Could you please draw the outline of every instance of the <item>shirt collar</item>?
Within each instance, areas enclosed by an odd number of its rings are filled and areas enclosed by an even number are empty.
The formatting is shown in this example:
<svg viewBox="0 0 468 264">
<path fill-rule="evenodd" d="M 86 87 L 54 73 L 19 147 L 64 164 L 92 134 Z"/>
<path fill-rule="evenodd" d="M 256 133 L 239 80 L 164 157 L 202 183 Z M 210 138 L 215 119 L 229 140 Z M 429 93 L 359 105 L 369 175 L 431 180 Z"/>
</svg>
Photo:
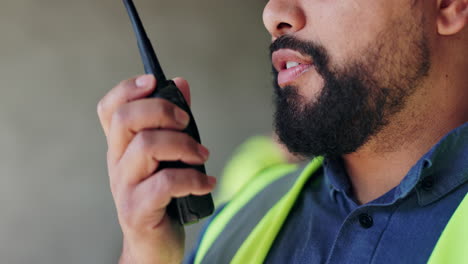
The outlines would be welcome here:
<svg viewBox="0 0 468 264">
<path fill-rule="evenodd" d="M 418 202 L 421 206 L 429 204 L 441 198 L 462 184 L 468 181 L 468 122 L 451 131 L 427 152 L 410 170 L 400 184 L 382 197 L 377 199 L 375 202 L 393 203 L 400 199 L 402 199 L 415 190 L 417 194 Z M 341 158 L 336 159 L 325 159 L 324 164 L 324 170 L 325 178 L 330 188 L 330 194 L 333 200 L 337 192 L 342 193 L 348 198 L 352 195 L 351 190 L 351 184 L 348 178 Z"/>
<path fill-rule="evenodd" d="M 329 193 L 331 198 L 335 201 L 337 193 L 343 193 L 346 197 L 350 197 L 351 195 L 352 188 L 341 158 L 332 159 L 326 158 L 323 163 L 324 173 L 326 182 L 329 187 Z"/>
<path fill-rule="evenodd" d="M 419 204 L 426 205 L 435 201 L 441 198 L 464 183 L 468 181 L 468 122 L 448 134 L 438 143 L 419 161 L 421 169 L 421 176 L 416 186 Z"/>
</svg>

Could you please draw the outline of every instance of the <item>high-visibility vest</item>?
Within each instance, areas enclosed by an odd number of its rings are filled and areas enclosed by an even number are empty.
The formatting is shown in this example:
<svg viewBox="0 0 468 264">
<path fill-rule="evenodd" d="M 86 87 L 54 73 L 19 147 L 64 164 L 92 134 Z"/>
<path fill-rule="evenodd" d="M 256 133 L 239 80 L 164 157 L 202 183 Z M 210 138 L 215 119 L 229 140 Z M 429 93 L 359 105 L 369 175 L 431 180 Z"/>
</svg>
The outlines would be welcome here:
<svg viewBox="0 0 468 264">
<path fill-rule="evenodd" d="M 218 215 L 212 220 L 201 241 L 195 259 L 195 264 L 210 263 L 217 263 L 250 264 L 263 263 L 274 241 L 305 184 L 322 165 L 323 158 L 316 158 L 302 170 L 298 171 L 298 165 L 283 164 L 266 169 L 233 198 Z M 447 224 L 436 245 L 428 262 L 430 264 L 463 263 L 468 263 L 468 194 L 467 194 Z"/>
</svg>

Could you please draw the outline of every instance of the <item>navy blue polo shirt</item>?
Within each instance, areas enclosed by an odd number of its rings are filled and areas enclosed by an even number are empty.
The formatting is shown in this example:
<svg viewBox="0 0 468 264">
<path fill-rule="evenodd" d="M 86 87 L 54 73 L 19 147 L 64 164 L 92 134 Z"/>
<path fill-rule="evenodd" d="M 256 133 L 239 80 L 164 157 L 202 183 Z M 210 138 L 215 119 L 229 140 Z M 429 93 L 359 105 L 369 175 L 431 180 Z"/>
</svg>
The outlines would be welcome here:
<svg viewBox="0 0 468 264">
<path fill-rule="evenodd" d="M 351 191 L 351 186 L 341 159 L 326 160 L 323 167 L 310 181 L 305 187 L 275 241 L 266 259 L 266 263 L 391 263 L 426 263 L 448 221 L 468 191 L 468 122 L 448 134 L 414 165 L 399 185 L 374 201 L 361 205 L 356 203 Z M 193 256 L 187 259 L 189 263 L 193 261 Z"/>
</svg>

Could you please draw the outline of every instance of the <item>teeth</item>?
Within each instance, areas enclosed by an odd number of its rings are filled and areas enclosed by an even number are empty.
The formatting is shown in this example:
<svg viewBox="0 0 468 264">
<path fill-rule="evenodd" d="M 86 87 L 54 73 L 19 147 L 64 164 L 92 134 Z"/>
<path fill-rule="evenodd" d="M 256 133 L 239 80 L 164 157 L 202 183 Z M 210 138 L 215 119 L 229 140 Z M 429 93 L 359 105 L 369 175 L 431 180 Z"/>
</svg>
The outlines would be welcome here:
<svg viewBox="0 0 468 264">
<path fill-rule="evenodd" d="M 289 69 L 295 67 L 299 65 L 301 65 L 297 62 L 293 62 L 289 61 L 288 63 L 287 61 L 286 68 Z"/>
</svg>

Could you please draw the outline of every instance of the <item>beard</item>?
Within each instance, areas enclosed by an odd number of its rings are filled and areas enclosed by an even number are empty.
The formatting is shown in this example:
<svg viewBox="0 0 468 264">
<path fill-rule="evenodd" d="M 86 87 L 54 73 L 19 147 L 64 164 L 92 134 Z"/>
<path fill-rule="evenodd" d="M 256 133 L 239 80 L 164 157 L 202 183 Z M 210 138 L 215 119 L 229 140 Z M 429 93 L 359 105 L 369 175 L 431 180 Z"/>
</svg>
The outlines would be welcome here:
<svg viewBox="0 0 468 264">
<path fill-rule="evenodd" d="M 279 87 L 277 80 L 278 72 L 273 68 L 275 94 L 274 99 L 276 110 L 274 117 L 275 131 L 280 141 L 295 155 L 310 158 L 321 156 L 332 158 L 355 152 L 390 123 L 393 116 L 403 110 L 408 99 L 415 91 L 430 69 L 429 50 L 421 24 L 404 22 L 400 22 L 396 38 L 392 32 L 382 32 L 372 46 L 366 49 L 360 60 L 351 61 L 341 66 L 330 66 L 330 58 L 325 47 L 313 42 L 299 40 L 289 35 L 282 36 L 273 43 L 270 48 L 271 53 L 280 49 L 292 49 L 312 58 L 314 68 L 324 81 L 323 87 L 319 94 L 313 99 L 306 99 L 300 92 L 300 87 L 293 86 Z"/>
</svg>

